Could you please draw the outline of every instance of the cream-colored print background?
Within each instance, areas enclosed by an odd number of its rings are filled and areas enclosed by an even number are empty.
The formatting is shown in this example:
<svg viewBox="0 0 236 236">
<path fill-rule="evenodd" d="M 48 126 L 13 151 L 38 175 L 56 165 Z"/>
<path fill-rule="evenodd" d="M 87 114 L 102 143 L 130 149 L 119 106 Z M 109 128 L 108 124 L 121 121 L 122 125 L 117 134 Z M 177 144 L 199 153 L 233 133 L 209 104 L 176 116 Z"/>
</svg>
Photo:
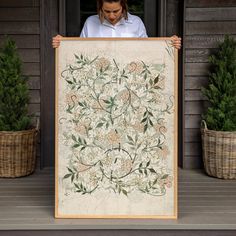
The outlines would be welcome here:
<svg viewBox="0 0 236 236">
<path fill-rule="evenodd" d="M 168 40 L 114 40 L 97 41 L 87 40 L 66 40 L 61 42 L 58 58 L 57 124 L 58 136 L 56 145 L 58 150 L 57 163 L 57 202 L 59 216 L 117 216 L 173 216 L 175 212 L 175 199 L 174 194 L 176 186 L 174 169 L 175 147 L 174 134 L 175 130 L 174 65 L 174 51 Z"/>
</svg>

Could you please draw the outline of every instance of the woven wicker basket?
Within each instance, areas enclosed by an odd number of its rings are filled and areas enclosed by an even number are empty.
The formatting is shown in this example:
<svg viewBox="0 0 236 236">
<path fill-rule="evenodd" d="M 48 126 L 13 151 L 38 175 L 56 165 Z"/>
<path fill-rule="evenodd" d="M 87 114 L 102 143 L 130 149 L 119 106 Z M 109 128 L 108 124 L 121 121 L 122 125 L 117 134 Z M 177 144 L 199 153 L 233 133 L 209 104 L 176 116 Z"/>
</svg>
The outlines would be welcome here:
<svg viewBox="0 0 236 236">
<path fill-rule="evenodd" d="M 208 175 L 215 177 L 226 179 L 236 179 L 236 132 L 216 131 L 208 129 L 205 121 L 203 121 L 201 131 L 202 140 L 203 158 L 204 166 L 206 171 Z"/>
<path fill-rule="evenodd" d="M 32 130 L 19 131 L 13 132 L 9 131 L 0 131 L 0 177 L 13 177 L 11 178 L 25 176 L 31 174 L 35 170 L 36 158 L 36 143 L 37 129 L 30 129 Z"/>
</svg>

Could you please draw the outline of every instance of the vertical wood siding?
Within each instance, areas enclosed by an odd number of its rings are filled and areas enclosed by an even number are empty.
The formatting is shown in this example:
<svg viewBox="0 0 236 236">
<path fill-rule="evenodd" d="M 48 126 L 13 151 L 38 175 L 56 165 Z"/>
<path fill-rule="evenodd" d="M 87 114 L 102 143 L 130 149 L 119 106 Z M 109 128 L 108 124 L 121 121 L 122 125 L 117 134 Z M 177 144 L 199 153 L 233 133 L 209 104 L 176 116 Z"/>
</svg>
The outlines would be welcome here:
<svg viewBox="0 0 236 236">
<path fill-rule="evenodd" d="M 40 42 L 39 44 L 40 38 L 39 24 L 40 20 L 40 7 L 39 0 L 0 0 L 0 47 L 2 47 L 5 35 L 9 35 L 12 39 L 16 41 L 17 48 L 21 58 L 23 62 L 23 74 L 29 76 L 30 97 L 29 112 L 30 114 L 34 114 L 36 117 L 40 117 Z"/>
<path fill-rule="evenodd" d="M 208 59 L 209 55 L 215 50 L 219 42 L 223 42 L 224 34 L 232 34 L 236 39 L 236 0 L 229 0 L 225 1 L 219 0 L 186 0 L 184 7 L 184 22 L 183 49 L 184 57 L 183 55 L 184 97 L 184 151 L 183 168 L 198 168 L 202 166 L 201 148 L 200 127 L 201 115 L 207 105 L 204 98 L 201 93 L 201 87 L 207 84 L 208 78 L 207 79 L 209 66 Z"/>
</svg>

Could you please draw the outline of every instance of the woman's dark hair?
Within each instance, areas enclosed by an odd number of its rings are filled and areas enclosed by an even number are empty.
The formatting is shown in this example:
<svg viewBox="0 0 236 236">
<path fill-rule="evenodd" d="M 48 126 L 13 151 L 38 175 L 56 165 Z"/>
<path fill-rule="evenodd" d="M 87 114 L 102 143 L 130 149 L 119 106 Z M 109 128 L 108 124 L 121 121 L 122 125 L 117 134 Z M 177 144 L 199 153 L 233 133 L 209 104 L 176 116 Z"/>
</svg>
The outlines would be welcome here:
<svg viewBox="0 0 236 236">
<path fill-rule="evenodd" d="M 104 21 L 104 17 L 102 7 L 103 7 L 103 3 L 106 2 L 111 3 L 115 2 L 119 2 L 122 7 L 122 12 L 123 16 L 127 21 L 128 17 L 128 9 L 127 0 L 97 0 L 97 10 L 99 17 L 102 23 Z"/>
</svg>

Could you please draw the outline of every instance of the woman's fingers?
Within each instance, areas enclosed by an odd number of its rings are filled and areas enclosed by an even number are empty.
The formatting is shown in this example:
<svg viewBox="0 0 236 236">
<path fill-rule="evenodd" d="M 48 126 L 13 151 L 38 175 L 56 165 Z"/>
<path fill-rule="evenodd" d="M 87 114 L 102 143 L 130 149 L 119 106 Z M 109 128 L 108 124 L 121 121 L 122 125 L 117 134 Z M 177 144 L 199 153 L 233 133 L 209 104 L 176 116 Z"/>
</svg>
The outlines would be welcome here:
<svg viewBox="0 0 236 236">
<path fill-rule="evenodd" d="M 52 47 L 54 48 L 58 48 L 60 46 L 60 42 L 62 37 L 61 35 L 56 35 L 58 36 L 53 37 L 52 42 Z"/>
<path fill-rule="evenodd" d="M 181 50 L 181 38 L 175 35 L 171 37 L 172 43 L 172 44 L 175 48 L 179 50 L 180 48 Z"/>
</svg>

